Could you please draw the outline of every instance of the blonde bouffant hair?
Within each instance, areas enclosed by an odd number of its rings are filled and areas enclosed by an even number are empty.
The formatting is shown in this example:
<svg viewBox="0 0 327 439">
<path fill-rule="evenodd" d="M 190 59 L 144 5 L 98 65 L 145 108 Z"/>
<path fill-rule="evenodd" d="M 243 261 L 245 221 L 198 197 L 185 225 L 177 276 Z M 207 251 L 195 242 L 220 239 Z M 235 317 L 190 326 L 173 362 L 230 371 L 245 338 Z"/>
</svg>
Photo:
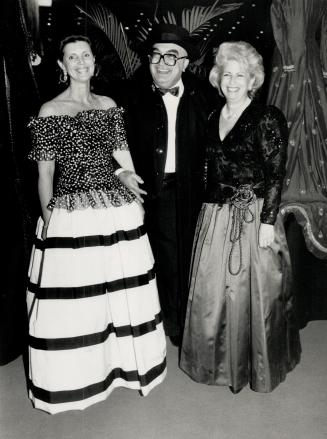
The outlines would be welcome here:
<svg viewBox="0 0 327 439">
<path fill-rule="evenodd" d="M 232 60 L 236 61 L 242 65 L 251 78 L 255 78 L 252 89 L 248 93 L 249 97 L 253 98 L 258 89 L 261 87 L 264 81 L 264 69 L 262 56 L 258 53 L 254 47 L 248 43 L 243 41 L 237 41 L 233 42 L 223 42 L 218 48 L 215 56 L 214 65 L 209 74 L 209 80 L 213 87 L 217 88 L 220 95 L 223 96 L 220 85 L 221 77 L 225 63 Z"/>
</svg>

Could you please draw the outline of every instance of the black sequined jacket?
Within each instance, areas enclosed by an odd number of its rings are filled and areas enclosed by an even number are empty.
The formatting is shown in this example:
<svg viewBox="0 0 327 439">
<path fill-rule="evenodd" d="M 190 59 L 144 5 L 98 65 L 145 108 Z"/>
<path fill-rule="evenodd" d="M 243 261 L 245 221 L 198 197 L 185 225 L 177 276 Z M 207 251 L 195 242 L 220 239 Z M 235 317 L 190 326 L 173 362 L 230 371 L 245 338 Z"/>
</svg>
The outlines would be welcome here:
<svg viewBox="0 0 327 439">
<path fill-rule="evenodd" d="M 264 106 L 258 102 L 252 101 L 242 114 L 230 132 L 221 140 L 219 134 L 219 118 L 222 105 L 210 115 L 209 120 L 207 137 L 206 180 L 205 202 L 212 203 L 227 203 L 235 190 L 241 185 L 251 185 L 256 196 L 264 199 L 260 221 L 265 223 L 274 225 L 279 207 L 282 187 L 285 174 L 288 134 L 287 124 L 284 116 L 279 109 L 273 106 Z"/>
</svg>

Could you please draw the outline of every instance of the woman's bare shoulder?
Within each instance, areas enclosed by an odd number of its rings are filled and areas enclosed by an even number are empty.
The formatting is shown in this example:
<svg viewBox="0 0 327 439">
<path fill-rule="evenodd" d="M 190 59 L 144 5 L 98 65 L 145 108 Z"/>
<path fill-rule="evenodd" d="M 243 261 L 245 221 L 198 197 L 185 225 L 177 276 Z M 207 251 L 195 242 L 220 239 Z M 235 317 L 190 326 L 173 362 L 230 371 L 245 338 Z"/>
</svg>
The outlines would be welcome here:
<svg viewBox="0 0 327 439">
<path fill-rule="evenodd" d="M 117 106 L 116 102 L 111 98 L 109 96 L 105 96 L 97 95 L 98 100 L 100 108 L 106 110 L 110 108 L 115 107 Z"/>
<path fill-rule="evenodd" d="M 43 104 L 40 109 L 39 112 L 38 116 L 41 117 L 46 117 L 56 115 L 57 115 L 58 108 L 57 110 L 57 104 L 53 101 L 48 101 Z"/>
<path fill-rule="evenodd" d="M 38 115 L 39 117 L 58 116 L 65 114 L 65 110 L 67 105 L 64 98 L 61 94 L 51 100 L 44 103 L 41 107 Z"/>
</svg>

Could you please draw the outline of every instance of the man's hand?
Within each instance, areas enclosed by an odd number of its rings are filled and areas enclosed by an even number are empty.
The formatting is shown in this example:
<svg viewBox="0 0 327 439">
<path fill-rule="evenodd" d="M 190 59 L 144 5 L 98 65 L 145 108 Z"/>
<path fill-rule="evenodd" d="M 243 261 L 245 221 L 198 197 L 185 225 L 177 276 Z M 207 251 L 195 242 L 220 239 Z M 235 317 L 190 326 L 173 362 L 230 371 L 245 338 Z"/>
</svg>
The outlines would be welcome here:
<svg viewBox="0 0 327 439">
<path fill-rule="evenodd" d="M 125 170 L 121 172 L 120 172 L 118 176 L 118 177 L 123 184 L 133 193 L 134 193 L 137 199 L 138 200 L 143 203 L 144 201 L 142 197 L 142 195 L 146 195 L 148 193 L 147 192 L 140 188 L 139 185 L 144 183 L 141 177 L 136 174 L 135 172 L 129 170 Z"/>
<path fill-rule="evenodd" d="M 269 224 L 262 223 L 260 224 L 259 233 L 259 247 L 265 248 L 271 245 L 274 240 L 275 234 L 274 230 L 274 226 Z"/>
</svg>

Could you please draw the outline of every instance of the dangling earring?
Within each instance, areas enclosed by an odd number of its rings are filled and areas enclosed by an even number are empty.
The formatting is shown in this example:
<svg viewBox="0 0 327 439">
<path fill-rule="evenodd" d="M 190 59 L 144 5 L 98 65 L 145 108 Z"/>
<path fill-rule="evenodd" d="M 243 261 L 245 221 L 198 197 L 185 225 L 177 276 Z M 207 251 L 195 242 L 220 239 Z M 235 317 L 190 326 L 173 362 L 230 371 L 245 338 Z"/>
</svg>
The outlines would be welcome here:
<svg viewBox="0 0 327 439">
<path fill-rule="evenodd" d="M 65 70 L 60 70 L 59 81 L 61 83 L 66 83 L 68 79 L 67 71 Z"/>
</svg>

